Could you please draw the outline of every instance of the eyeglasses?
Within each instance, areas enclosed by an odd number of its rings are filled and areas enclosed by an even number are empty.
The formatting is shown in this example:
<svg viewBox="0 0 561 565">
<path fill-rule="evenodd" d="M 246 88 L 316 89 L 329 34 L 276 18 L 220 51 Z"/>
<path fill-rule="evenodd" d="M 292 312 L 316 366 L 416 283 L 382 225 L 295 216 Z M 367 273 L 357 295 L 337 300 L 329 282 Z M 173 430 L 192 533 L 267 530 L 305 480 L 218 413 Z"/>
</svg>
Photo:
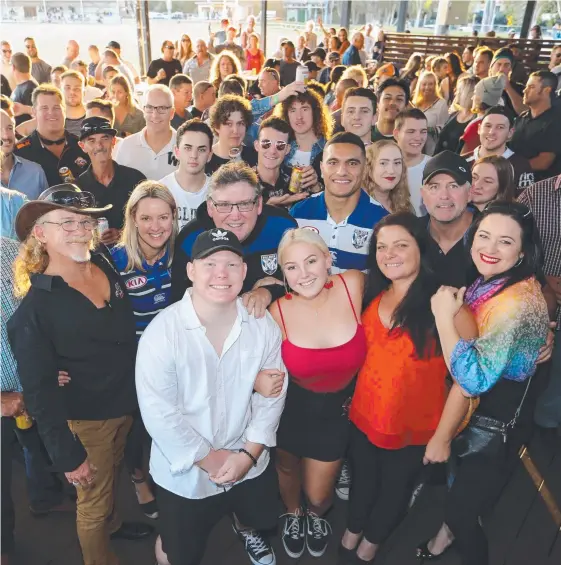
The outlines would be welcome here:
<svg viewBox="0 0 561 565">
<path fill-rule="evenodd" d="M 42 224 L 51 224 L 60 226 L 66 232 L 73 232 L 77 230 L 80 225 L 85 231 L 93 231 L 97 227 L 98 223 L 97 219 L 87 219 L 81 221 L 73 220 L 69 220 L 62 222 L 43 221 Z"/>
<path fill-rule="evenodd" d="M 12 50 L 2 49 L 2 53 L 12 53 Z"/>
<path fill-rule="evenodd" d="M 265 150 L 270 148 L 273 142 L 271 140 L 267 139 L 263 139 L 259 141 L 261 148 L 265 149 Z M 288 145 L 287 142 L 283 141 L 275 141 L 275 146 L 278 151 L 284 151 Z"/>
<path fill-rule="evenodd" d="M 144 107 L 145 114 L 146 113 L 153 113 L 154 111 L 158 113 L 159 114 L 164 114 L 171 109 L 171 106 L 154 106 L 147 104 Z"/>
<path fill-rule="evenodd" d="M 176 47 L 172 45 L 169 45 L 165 46 L 165 49 L 170 49 L 174 50 L 175 48 Z"/>
<path fill-rule="evenodd" d="M 237 203 L 221 202 L 217 202 L 210 198 L 217 211 L 222 214 L 231 213 L 234 207 L 236 207 L 240 213 L 253 211 L 258 199 L 256 198 L 252 200 Z"/>
<path fill-rule="evenodd" d="M 77 192 L 69 190 L 56 190 L 43 199 L 50 202 L 63 206 L 83 209 L 88 208 L 94 208 L 96 205 L 96 201 L 93 194 L 89 192 Z"/>
</svg>

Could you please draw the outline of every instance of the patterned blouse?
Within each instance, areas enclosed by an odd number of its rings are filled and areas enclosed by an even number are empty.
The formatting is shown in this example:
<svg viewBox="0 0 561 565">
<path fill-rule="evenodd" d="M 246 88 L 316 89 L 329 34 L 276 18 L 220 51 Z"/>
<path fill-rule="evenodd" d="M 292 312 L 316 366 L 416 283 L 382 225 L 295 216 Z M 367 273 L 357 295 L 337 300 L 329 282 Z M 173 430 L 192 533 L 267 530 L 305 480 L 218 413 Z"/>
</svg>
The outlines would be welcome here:
<svg viewBox="0 0 561 565">
<path fill-rule="evenodd" d="M 460 386 L 470 395 L 479 395 L 487 392 L 494 387 L 501 378 L 517 382 L 523 382 L 534 373 L 539 350 L 545 343 L 548 330 L 548 315 L 547 306 L 539 284 L 533 276 L 502 290 L 507 280 L 506 278 L 499 279 L 486 283 L 481 276 L 466 291 L 465 301 L 473 313 L 479 330 L 479 337 L 471 340 L 460 339 L 452 352 L 451 361 L 451 373 Z"/>
</svg>

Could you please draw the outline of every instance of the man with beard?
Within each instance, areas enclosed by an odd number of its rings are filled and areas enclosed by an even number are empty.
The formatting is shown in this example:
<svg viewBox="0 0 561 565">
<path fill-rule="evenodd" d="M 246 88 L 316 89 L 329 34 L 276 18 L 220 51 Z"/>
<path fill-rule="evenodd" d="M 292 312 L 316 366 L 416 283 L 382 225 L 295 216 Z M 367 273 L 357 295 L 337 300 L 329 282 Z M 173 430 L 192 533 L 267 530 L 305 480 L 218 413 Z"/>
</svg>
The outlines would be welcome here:
<svg viewBox="0 0 561 565">
<path fill-rule="evenodd" d="M 528 160 L 507 147 L 513 133 L 513 121 L 509 112 L 502 106 L 494 106 L 487 110 L 478 128 L 479 132 L 481 145 L 476 148 L 471 156 L 463 155 L 471 166 L 479 159 L 492 155 L 501 156 L 510 161 L 514 171 L 515 187 L 518 195 L 534 183 L 534 174 Z"/>
<path fill-rule="evenodd" d="M 29 202 L 18 213 L 16 231 L 25 251 L 16 260 L 15 292 L 23 301 L 8 323 L 8 335 L 17 365 L 28 413 L 35 421 L 55 470 L 64 472 L 69 483 L 77 488 L 77 530 L 85 565 L 116 563 L 117 559 L 110 547 L 110 538 L 140 539 L 149 535 L 153 529 L 142 523 L 123 523 L 116 508 L 114 495 L 126 439 L 137 403 L 134 384 L 136 340 L 133 312 L 117 272 L 102 254 L 92 253 L 93 232 L 99 216 L 106 213 L 109 207 L 96 208 L 93 195 L 82 192 L 73 184 L 62 184 L 50 188 L 41 195 L 41 199 Z M 62 391 L 57 382 L 59 370 L 67 371 L 73 379 Z"/>
<path fill-rule="evenodd" d="M 410 96 L 409 88 L 406 82 L 393 78 L 389 78 L 380 85 L 377 92 L 378 110 L 378 118 L 372 134 L 372 143 L 384 139 L 394 140 L 395 121 L 399 113 L 405 109 L 409 102 Z"/>
<path fill-rule="evenodd" d="M 65 100 L 66 114 L 65 129 L 74 135 L 79 136 L 82 122 L 85 117 L 86 111 L 84 103 L 84 78 L 79 72 L 72 70 L 64 72 L 61 78 L 61 88 Z"/>
<path fill-rule="evenodd" d="M 75 180 L 89 165 L 88 156 L 79 148 L 77 136 L 65 131 L 65 107 L 61 91 L 54 86 L 43 84 L 35 89 L 32 96 L 32 113 L 36 121 L 36 130 L 16 144 L 15 154 L 41 165 L 46 175 L 49 186 L 56 185 L 63 181 Z"/>
<path fill-rule="evenodd" d="M 135 169 L 116 163 L 112 158 L 113 149 L 115 145 L 116 130 L 112 128 L 109 120 L 102 117 L 91 117 L 85 119 L 82 124 L 79 145 L 89 157 L 91 162 L 90 166 L 78 179 L 76 183 L 81 189 L 94 195 L 98 207 L 112 206 L 106 216 L 109 226 L 100 236 L 101 242 L 107 245 L 118 243 L 124 222 L 124 214 L 126 205 L 131 194 L 135 187 L 146 178 L 142 173 Z"/>
<path fill-rule="evenodd" d="M 31 74 L 39 84 L 44 83 L 48 83 L 50 80 L 50 76 L 52 67 L 43 60 L 39 58 L 38 51 L 34 38 L 30 37 L 26 37 L 24 41 L 25 43 L 25 48 L 29 57 L 31 58 L 32 64 Z"/>
<path fill-rule="evenodd" d="M 1 185 L 6 188 L 17 190 L 24 194 L 31 200 L 36 199 L 42 192 L 48 188 L 47 180 L 44 172 L 40 165 L 31 161 L 22 158 L 14 154 L 15 142 L 15 122 L 5 110 L 0 110 L 1 136 Z"/>
<path fill-rule="evenodd" d="M 332 137 L 325 146 L 321 166 L 322 175 L 325 185 L 325 190 L 293 206 L 290 213 L 297 221 L 299 227 L 311 229 L 320 235 L 329 248 L 332 258 L 332 274 L 340 273 L 350 269 L 365 270 L 369 244 L 374 227 L 388 212 L 361 188 L 366 158 L 364 143 L 357 135 L 347 132 L 341 132 Z"/>
<path fill-rule="evenodd" d="M 177 140 L 174 152 L 179 164 L 178 169 L 160 180 L 173 194 L 177 206 L 179 229 L 183 228 L 188 222 L 195 218 L 197 209 L 206 199 L 210 178 L 205 173 L 205 166 L 211 158 L 213 138 L 212 132 L 208 125 L 198 119 L 192 119 L 181 125 L 177 132 Z"/>
</svg>

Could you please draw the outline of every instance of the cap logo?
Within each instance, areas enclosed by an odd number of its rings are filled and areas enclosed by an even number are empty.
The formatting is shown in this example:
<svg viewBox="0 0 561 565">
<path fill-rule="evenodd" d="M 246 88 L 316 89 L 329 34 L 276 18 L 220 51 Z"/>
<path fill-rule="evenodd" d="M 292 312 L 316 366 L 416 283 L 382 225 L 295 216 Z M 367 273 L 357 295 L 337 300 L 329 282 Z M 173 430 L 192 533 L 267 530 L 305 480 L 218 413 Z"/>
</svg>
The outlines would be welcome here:
<svg viewBox="0 0 561 565">
<path fill-rule="evenodd" d="M 461 171 L 465 173 L 467 173 L 466 169 L 465 168 L 460 166 L 461 167 L 458 167 L 460 171 Z"/>
<path fill-rule="evenodd" d="M 219 240 L 229 241 L 227 232 L 225 231 L 216 230 L 210 234 L 213 241 L 221 241 Z"/>
</svg>

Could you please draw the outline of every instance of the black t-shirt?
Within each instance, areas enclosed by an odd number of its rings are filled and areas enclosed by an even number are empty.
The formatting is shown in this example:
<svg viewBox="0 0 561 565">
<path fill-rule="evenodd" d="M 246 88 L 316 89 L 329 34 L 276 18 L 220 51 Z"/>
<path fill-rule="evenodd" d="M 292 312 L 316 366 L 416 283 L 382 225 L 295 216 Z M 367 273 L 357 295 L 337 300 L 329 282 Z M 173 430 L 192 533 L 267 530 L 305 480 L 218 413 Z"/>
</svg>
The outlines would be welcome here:
<svg viewBox="0 0 561 565">
<path fill-rule="evenodd" d="M 174 116 L 171 121 L 171 126 L 176 130 L 178 130 L 180 126 L 188 120 L 192 119 L 193 117 L 190 112 L 186 110 L 185 112 L 185 116 L 183 117 L 179 116 L 176 112 Z"/>
<path fill-rule="evenodd" d="M 162 58 L 154 60 L 150 63 L 147 73 L 147 76 L 151 78 L 156 78 L 157 74 L 160 69 L 164 69 L 166 74 L 166 78 L 159 81 L 158 84 L 164 84 L 168 86 L 171 78 L 177 74 L 182 73 L 182 67 L 180 62 L 176 59 L 170 61 L 166 61 Z"/>
<path fill-rule="evenodd" d="M 532 185 L 535 181 L 535 175 L 529 162 L 525 157 L 514 152 L 508 159 L 514 170 L 514 178 L 516 190 L 516 197 L 518 197 L 524 190 Z"/>
<path fill-rule="evenodd" d="M 188 109 L 193 119 L 194 118 L 198 118 L 200 119 L 202 117 L 203 113 L 194 106 L 190 106 L 189 109 Z"/>
<path fill-rule="evenodd" d="M 551 167 L 545 171 L 534 171 L 535 181 L 541 180 L 552 177 L 561 172 L 561 136 L 559 130 L 559 124 L 561 124 L 561 109 L 551 108 L 534 118 L 529 111 L 522 113 L 515 122 L 514 133 L 512 138 L 508 145 L 516 153 L 528 159 L 532 159 L 543 153 L 554 153 L 556 157 Z"/>
<path fill-rule="evenodd" d="M 280 168 L 279 176 L 274 186 L 263 181 L 259 176 L 259 180 L 262 190 L 263 203 L 266 203 L 270 198 L 283 196 L 289 194 L 290 194 L 289 187 L 292 171 L 292 167 L 283 164 Z"/>
<path fill-rule="evenodd" d="M 300 64 L 299 62 L 287 62 L 281 59 L 280 68 L 280 83 L 283 87 L 296 81 L 296 71 Z"/>
<path fill-rule="evenodd" d="M 458 113 L 454 113 L 447 121 L 441 130 L 434 154 L 437 154 L 445 150 L 449 150 L 455 152 L 459 152 L 460 144 L 460 139 L 470 121 L 462 123 L 458 122 L 457 117 Z"/>
<path fill-rule="evenodd" d="M 37 81 L 33 78 L 16 86 L 11 96 L 13 101 L 28 106 L 32 106 L 32 93 L 38 85 Z M 15 117 L 16 125 L 18 125 L 26 121 L 31 119 L 32 116 L 28 114 L 24 114 Z"/>
<path fill-rule="evenodd" d="M 381 140 L 387 140 L 396 141 L 394 137 L 392 136 L 387 136 L 383 134 L 378 130 L 377 125 L 375 125 L 372 129 L 372 141 L 373 143 Z"/>
<path fill-rule="evenodd" d="M 207 164 L 205 168 L 205 173 L 210 176 L 221 166 L 231 161 L 233 159 L 225 159 L 213 153 L 211 160 Z M 255 167 L 257 164 L 257 153 L 253 147 L 247 146 L 243 146 L 241 154 L 241 160 L 251 167 Z"/>
<path fill-rule="evenodd" d="M 90 192 L 96 197 L 96 206 L 103 207 L 111 203 L 113 207 L 104 214 L 108 221 L 110 228 L 122 229 L 124 224 L 125 207 L 132 192 L 136 186 L 146 178 L 141 172 L 133 168 L 121 165 L 113 161 L 114 168 L 114 176 L 109 185 L 105 186 L 98 181 L 93 174 L 91 166 L 77 179 L 76 183 L 83 191 Z"/>
</svg>

